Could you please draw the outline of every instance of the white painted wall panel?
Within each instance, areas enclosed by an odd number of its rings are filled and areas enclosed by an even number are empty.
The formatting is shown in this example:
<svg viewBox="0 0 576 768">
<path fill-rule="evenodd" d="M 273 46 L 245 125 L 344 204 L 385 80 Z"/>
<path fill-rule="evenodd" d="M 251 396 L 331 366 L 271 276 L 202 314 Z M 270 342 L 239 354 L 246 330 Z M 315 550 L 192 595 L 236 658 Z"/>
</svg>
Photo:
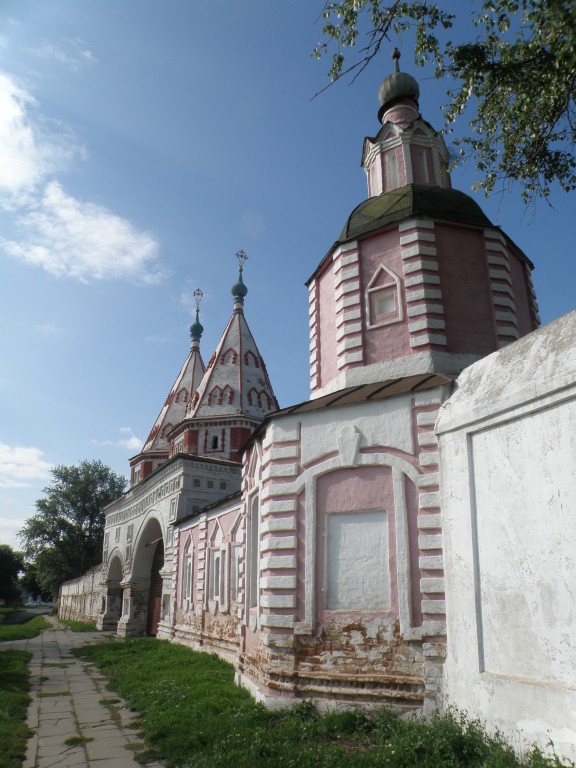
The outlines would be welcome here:
<svg viewBox="0 0 576 768">
<path fill-rule="evenodd" d="M 474 467 L 479 581 L 477 585 L 482 620 L 481 633 L 485 670 L 497 674 L 576 687 L 576 531 L 574 502 L 576 498 L 576 463 L 568 458 L 576 458 L 576 402 L 570 401 L 485 431 L 472 437 L 472 454 Z"/>
<path fill-rule="evenodd" d="M 390 586 L 388 556 L 388 528 L 386 511 L 371 511 L 331 514 L 326 516 L 326 560 L 327 582 L 326 607 L 330 610 L 390 610 Z"/>
</svg>

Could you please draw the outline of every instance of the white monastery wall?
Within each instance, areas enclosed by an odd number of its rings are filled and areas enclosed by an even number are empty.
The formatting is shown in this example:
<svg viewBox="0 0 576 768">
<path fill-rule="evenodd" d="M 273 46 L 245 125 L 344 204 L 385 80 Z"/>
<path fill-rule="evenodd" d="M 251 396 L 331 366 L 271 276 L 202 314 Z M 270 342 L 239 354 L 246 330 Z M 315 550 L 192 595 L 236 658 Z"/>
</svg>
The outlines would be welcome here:
<svg viewBox="0 0 576 768">
<path fill-rule="evenodd" d="M 101 612 L 106 596 L 105 582 L 102 581 L 102 565 L 99 565 L 76 579 L 61 583 L 58 604 L 58 614 L 60 618 L 93 623 Z"/>
<path fill-rule="evenodd" d="M 436 427 L 440 445 L 448 646 L 445 668 L 446 702 L 467 711 L 500 730 L 520 747 L 535 740 L 544 747 L 551 738 L 557 751 L 576 758 L 576 464 L 576 312 L 572 312 L 462 372 L 455 394 L 443 405 Z"/>
</svg>

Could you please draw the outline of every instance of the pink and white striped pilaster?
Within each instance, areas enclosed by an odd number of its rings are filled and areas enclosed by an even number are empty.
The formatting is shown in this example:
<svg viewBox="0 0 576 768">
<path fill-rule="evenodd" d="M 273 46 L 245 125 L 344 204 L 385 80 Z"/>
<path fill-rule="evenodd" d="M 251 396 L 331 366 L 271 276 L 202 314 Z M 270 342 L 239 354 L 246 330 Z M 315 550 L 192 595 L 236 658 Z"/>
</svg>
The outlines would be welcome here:
<svg viewBox="0 0 576 768">
<path fill-rule="evenodd" d="M 337 364 L 339 371 L 353 364 L 360 364 L 364 361 L 361 310 L 360 273 L 358 243 L 356 241 L 340 246 L 333 255 L 336 322 Z"/>
<path fill-rule="evenodd" d="M 485 240 L 487 255 L 489 279 L 493 305 L 497 342 L 499 347 L 503 347 L 519 338 L 517 314 L 514 296 L 508 248 L 504 238 L 497 230 L 485 230 Z"/>
<path fill-rule="evenodd" d="M 399 229 L 404 275 L 404 281 L 411 348 L 418 350 L 430 347 L 445 347 L 447 343 L 445 331 L 444 308 L 441 289 L 434 226 L 434 222 L 426 220 L 411 220 L 400 224 Z"/>
</svg>

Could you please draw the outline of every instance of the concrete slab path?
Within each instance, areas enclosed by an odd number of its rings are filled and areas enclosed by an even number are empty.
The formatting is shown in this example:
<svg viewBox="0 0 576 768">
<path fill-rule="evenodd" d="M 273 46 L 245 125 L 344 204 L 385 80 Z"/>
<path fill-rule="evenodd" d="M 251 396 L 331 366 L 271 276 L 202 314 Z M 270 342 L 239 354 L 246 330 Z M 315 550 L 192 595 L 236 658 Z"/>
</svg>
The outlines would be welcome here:
<svg viewBox="0 0 576 768">
<path fill-rule="evenodd" d="M 22 649 L 33 654 L 30 664 L 32 701 L 29 707 L 27 722 L 35 734 L 29 739 L 24 768 L 142 768 L 135 759 L 134 754 L 144 748 L 144 743 L 133 726 L 138 717 L 107 686 L 107 681 L 94 666 L 72 656 L 71 648 L 103 640 L 100 632 L 74 633 L 53 617 L 46 616 L 52 626 L 36 638 L 0 643 L 0 649 Z M 163 768 L 159 762 L 147 764 L 149 768 Z"/>
</svg>

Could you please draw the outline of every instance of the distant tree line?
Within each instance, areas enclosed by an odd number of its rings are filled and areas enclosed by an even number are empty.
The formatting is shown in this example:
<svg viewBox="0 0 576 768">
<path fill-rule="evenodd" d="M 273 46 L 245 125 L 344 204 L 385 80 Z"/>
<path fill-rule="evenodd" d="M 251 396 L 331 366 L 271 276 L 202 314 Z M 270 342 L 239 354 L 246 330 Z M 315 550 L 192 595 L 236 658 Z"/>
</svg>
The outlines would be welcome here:
<svg viewBox="0 0 576 768">
<path fill-rule="evenodd" d="M 44 496 L 36 501 L 36 513 L 28 519 L 19 535 L 23 545 L 21 553 L 6 545 L 0 545 L 0 601 L 13 602 L 28 596 L 44 600 L 57 598 L 60 584 L 64 581 L 78 577 L 101 562 L 105 520 L 103 511 L 106 506 L 120 496 L 125 490 L 126 478 L 114 472 L 98 460 L 85 460 L 77 465 L 53 467 L 51 484 L 43 490 Z"/>
</svg>

